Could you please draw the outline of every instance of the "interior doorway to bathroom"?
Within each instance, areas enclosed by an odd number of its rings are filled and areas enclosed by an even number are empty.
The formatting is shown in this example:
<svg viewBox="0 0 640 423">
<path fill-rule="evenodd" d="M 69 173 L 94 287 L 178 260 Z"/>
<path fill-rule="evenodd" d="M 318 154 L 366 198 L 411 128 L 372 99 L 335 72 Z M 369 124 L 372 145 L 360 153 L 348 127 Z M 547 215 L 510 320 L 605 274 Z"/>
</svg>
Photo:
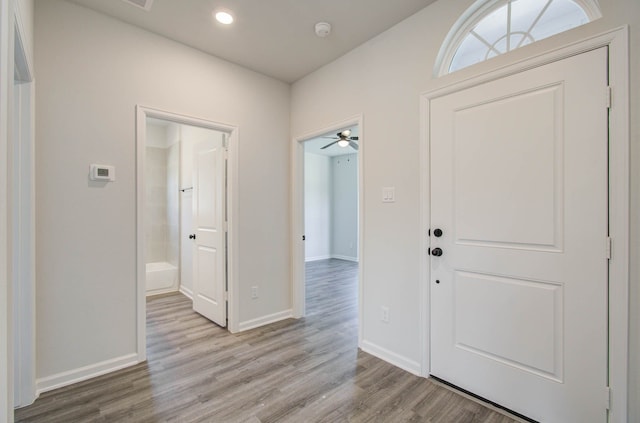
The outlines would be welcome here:
<svg viewBox="0 0 640 423">
<path fill-rule="evenodd" d="M 139 351 L 145 352 L 143 331 L 146 318 L 144 314 L 146 297 L 179 292 L 191 300 L 195 311 L 222 327 L 226 327 L 230 321 L 228 300 L 231 296 L 229 287 L 231 258 L 230 250 L 232 226 L 230 208 L 232 201 L 229 194 L 233 191 L 234 180 L 228 176 L 234 167 L 228 163 L 230 145 L 234 142 L 235 128 L 168 113 L 139 108 L 138 120 L 138 263 Z"/>
</svg>

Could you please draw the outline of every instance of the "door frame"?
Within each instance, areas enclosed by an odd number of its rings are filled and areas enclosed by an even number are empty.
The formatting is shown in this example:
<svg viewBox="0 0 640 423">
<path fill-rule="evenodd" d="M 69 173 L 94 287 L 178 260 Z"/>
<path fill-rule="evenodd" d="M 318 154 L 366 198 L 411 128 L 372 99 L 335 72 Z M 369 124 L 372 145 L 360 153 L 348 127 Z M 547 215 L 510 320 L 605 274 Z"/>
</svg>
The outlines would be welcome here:
<svg viewBox="0 0 640 423">
<path fill-rule="evenodd" d="M 25 32 L 19 6 L 14 9 L 14 61 L 13 100 L 12 152 L 13 156 L 10 177 L 12 194 L 11 205 L 13 265 L 12 263 L 14 330 L 13 340 L 14 356 L 14 406 L 25 406 L 33 403 L 37 397 L 36 379 L 35 260 L 35 143 L 34 135 L 35 95 L 34 89 L 33 65 L 30 61 L 25 42 Z"/>
<path fill-rule="evenodd" d="M 323 127 L 293 138 L 291 154 L 292 160 L 291 178 L 292 182 L 291 225 L 292 273 L 292 306 L 294 318 L 301 318 L 306 315 L 305 292 L 305 246 L 302 238 L 305 229 L 304 220 L 304 142 L 317 137 L 340 130 L 346 127 L 356 125 L 358 126 L 360 139 L 364 139 L 363 116 L 359 114 L 343 120 L 331 123 Z M 364 252 L 364 174 L 363 170 L 365 143 L 360 142 L 358 152 L 358 273 L 358 347 L 361 343 L 363 331 L 363 308 Z"/>
<path fill-rule="evenodd" d="M 14 63 L 15 71 L 13 83 L 13 108 L 12 161 L 11 172 L 12 198 L 10 202 L 12 206 L 11 218 L 12 224 L 11 247 L 13 252 L 12 277 L 13 281 L 14 345 L 14 404 L 20 407 L 32 404 L 38 396 L 36 384 L 36 330 L 35 311 L 36 307 L 35 266 L 35 163 L 34 116 L 35 102 L 33 76 L 33 68 L 28 58 L 24 43 L 22 25 L 16 9 Z"/>
<path fill-rule="evenodd" d="M 145 219 L 144 204 L 145 182 L 145 161 L 146 121 L 147 117 L 170 121 L 175 123 L 211 129 L 228 134 L 227 189 L 227 252 L 228 310 L 227 316 L 229 332 L 238 332 L 238 286 L 237 249 L 238 241 L 235 221 L 238 215 L 238 134 L 239 130 L 237 126 L 203 119 L 144 106 L 137 104 L 136 109 L 136 276 L 137 283 L 136 290 L 136 318 L 137 358 L 138 362 L 146 361 L 146 331 L 145 246 L 144 225 Z"/>
<path fill-rule="evenodd" d="M 13 301 L 11 290 L 11 274 L 9 266 L 12 259 L 12 253 L 7 242 L 0 242 L 0 339 L 3 344 L 0 348 L 0 367 L 8 371 L 0 373 L 0 420 L 13 422 L 13 389 L 13 372 L 8 370 L 13 366 L 13 315 L 12 311 Z M 8 156 L 10 143 L 12 136 L 11 126 L 12 102 L 10 93 L 13 89 L 13 79 L 10 73 L 13 69 L 13 29 L 14 22 L 13 17 L 9 12 L 13 10 L 10 6 L 8 0 L 0 0 L 0 147 L 0 172 L 4 175 L 8 175 L 10 163 Z M 10 231 L 9 208 L 11 202 L 11 194 L 10 187 L 13 181 L 8 181 L 0 184 L 0 239 L 7 240 Z"/>
<path fill-rule="evenodd" d="M 624 26 L 547 52 L 486 73 L 423 93 L 420 97 L 421 106 L 420 111 L 421 126 L 420 157 L 421 229 L 423 233 L 421 237 L 420 283 L 421 337 L 421 374 L 428 378 L 430 371 L 430 343 L 429 294 L 430 264 L 426 253 L 430 242 L 427 233 L 430 223 L 430 104 L 431 100 L 484 83 L 495 80 L 601 47 L 609 47 L 609 84 L 613 91 L 611 106 L 609 110 L 609 236 L 613 239 L 612 254 L 609 264 L 609 332 L 608 359 L 609 387 L 615 398 L 610 401 L 609 422 L 626 422 L 628 410 L 629 280 L 630 157 L 629 76 L 629 26 Z"/>
</svg>

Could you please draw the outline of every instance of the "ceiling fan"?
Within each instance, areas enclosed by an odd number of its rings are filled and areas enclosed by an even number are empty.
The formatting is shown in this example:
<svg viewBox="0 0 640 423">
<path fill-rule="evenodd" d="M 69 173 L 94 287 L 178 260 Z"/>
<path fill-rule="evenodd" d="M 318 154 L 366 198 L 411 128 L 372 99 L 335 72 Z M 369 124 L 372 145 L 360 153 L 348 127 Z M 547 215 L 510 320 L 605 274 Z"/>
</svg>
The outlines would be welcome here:
<svg viewBox="0 0 640 423">
<path fill-rule="evenodd" d="M 352 131 L 348 129 L 337 133 L 337 137 L 323 137 L 328 138 L 336 140 L 320 148 L 325 149 L 337 143 L 339 147 L 344 147 L 351 146 L 354 150 L 358 150 L 358 146 L 357 142 L 359 138 L 358 136 L 350 136 Z"/>
</svg>

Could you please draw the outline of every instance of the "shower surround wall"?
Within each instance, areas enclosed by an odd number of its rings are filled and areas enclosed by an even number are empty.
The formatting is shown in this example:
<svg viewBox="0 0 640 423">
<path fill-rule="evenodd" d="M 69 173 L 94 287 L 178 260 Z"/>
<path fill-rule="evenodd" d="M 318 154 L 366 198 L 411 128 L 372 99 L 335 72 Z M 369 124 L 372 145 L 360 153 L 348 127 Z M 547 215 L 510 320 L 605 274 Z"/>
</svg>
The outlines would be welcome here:
<svg viewBox="0 0 640 423">
<path fill-rule="evenodd" d="M 147 294 L 152 294 L 178 290 L 179 283 L 178 276 L 179 259 L 180 255 L 179 246 L 179 223 L 180 219 L 179 196 L 180 146 L 178 142 L 178 128 L 174 125 L 163 126 L 152 124 L 147 124 L 147 145 L 145 149 L 145 243 L 146 247 L 145 256 L 145 261 L 147 265 Z"/>
</svg>

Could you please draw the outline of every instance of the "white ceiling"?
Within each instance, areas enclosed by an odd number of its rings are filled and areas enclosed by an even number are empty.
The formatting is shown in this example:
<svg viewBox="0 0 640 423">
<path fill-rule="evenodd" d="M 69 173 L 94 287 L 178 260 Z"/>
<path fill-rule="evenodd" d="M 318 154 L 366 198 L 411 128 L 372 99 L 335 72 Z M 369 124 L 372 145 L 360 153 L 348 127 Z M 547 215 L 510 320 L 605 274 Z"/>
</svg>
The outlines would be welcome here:
<svg viewBox="0 0 640 423">
<path fill-rule="evenodd" d="M 154 0 L 150 12 L 120 0 L 69 0 L 82 5 L 234 63 L 280 80 L 291 83 L 332 61 L 422 9 L 436 0 Z M 220 9 L 232 10 L 236 20 L 230 27 L 217 23 L 211 13 Z M 329 22 L 332 27 L 331 34 L 325 38 L 316 37 L 314 29 L 315 24 L 321 21 Z"/>
</svg>

